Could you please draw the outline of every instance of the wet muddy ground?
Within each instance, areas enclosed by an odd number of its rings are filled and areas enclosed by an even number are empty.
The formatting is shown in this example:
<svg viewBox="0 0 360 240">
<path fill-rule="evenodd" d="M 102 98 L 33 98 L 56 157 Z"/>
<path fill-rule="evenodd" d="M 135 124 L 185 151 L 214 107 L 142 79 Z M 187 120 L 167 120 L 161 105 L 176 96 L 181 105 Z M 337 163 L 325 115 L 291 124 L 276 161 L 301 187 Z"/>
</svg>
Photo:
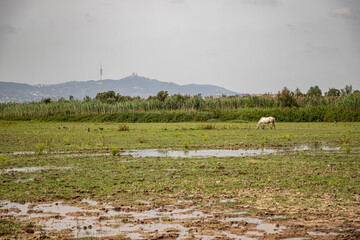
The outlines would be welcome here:
<svg viewBox="0 0 360 240">
<path fill-rule="evenodd" d="M 112 202 L 99 202 L 87 198 L 64 202 L 60 201 L 26 202 L 21 203 L 4 200 L 0 200 L 0 220 L 8 219 L 24 226 L 23 231 L 18 235 L 19 239 L 43 238 L 47 237 L 64 239 L 71 238 L 86 238 L 91 237 L 109 239 L 241 239 L 245 240 L 260 239 L 291 239 L 295 240 L 310 239 L 360 239 L 360 226 L 359 211 L 350 219 L 338 215 L 334 218 L 332 214 L 322 210 L 309 212 L 305 209 L 299 210 L 296 215 L 290 211 L 272 211 L 265 209 L 256 213 L 250 211 L 240 204 L 241 200 L 232 197 L 222 196 L 222 200 L 210 198 L 201 203 L 191 200 L 191 198 L 179 199 L 171 204 L 164 204 L 154 203 L 138 199 L 132 204 L 124 204 L 116 201 Z M 188 151 L 167 149 L 163 150 L 155 149 L 121 151 L 118 156 L 130 156 L 135 158 L 150 157 L 183 158 L 230 157 L 242 157 L 304 151 L 343 151 L 341 147 L 336 147 L 314 144 L 316 145 L 301 145 L 286 149 L 227 149 L 223 150 L 217 149 L 194 150 Z M 49 166 L 14 168 L 1 169 L 0 174 L 7 174 L 28 173 L 40 171 L 57 170 L 66 171 L 74 168 Z M 76 153 L 80 156 L 109 156 L 111 153 Z M 60 152 L 54 153 L 49 152 L 50 156 L 77 156 L 73 153 Z M 12 239 L 18 237 L 10 235 L 3 235 L 0 239 Z M 19 152 L 14 155 L 35 154 L 35 152 Z M 35 180 L 32 178 L 17 179 L 23 182 Z M 164 167 L 164 171 L 180 170 Z M 256 194 L 249 196 L 256 198 Z M 330 164 L 328 168 L 334 167 Z"/>
<path fill-rule="evenodd" d="M 173 205 L 153 206 L 148 202 L 139 200 L 136 207 L 119 205 L 115 203 L 105 204 L 88 199 L 84 199 L 76 204 L 64 204 L 60 202 L 43 203 L 39 204 L 33 203 L 26 203 L 22 204 L 8 201 L 0 201 L 0 213 L 2 219 L 6 218 L 15 217 L 17 221 L 25 223 L 32 223 L 31 229 L 27 229 L 22 237 L 27 238 L 45 237 L 58 238 L 74 238 L 97 237 L 104 238 L 116 236 L 120 239 L 241 239 L 245 240 L 258 239 L 339 239 L 353 238 L 360 235 L 360 229 L 346 228 L 339 228 L 337 221 L 311 221 L 301 222 L 281 216 L 268 213 L 262 216 L 255 216 L 244 211 L 232 210 L 225 210 L 213 207 L 211 201 L 205 206 L 195 206 L 191 200 L 180 200 Z M 232 198 L 219 201 L 224 203 L 232 201 Z"/>
</svg>

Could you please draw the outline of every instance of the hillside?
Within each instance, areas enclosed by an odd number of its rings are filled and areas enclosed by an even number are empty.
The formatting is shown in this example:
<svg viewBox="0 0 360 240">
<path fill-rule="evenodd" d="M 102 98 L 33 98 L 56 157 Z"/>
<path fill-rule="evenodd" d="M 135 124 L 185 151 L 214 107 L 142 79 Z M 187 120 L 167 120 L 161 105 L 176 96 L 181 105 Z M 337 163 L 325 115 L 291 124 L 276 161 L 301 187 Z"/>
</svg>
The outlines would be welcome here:
<svg viewBox="0 0 360 240">
<path fill-rule="evenodd" d="M 125 96 L 139 96 L 143 98 L 155 95 L 160 91 L 167 91 L 170 95 L 179 93 L 183 95 L 194 95 L 201 94 L 202 96 L 233 95 L 243 95 L 240 93 L 234 92 L 218 86 L 212 85 L 202 85 L 196 84 L 180 85 L 169 82 L 164 82 L 139 76 L 135 75 L 132 75 L 119 80 L 113 80 L 109 79 L 96 81 L 92 80 L 88 81 L 73 81 L 59 84 L 43 85 L 33 85 L 17 83 L 4 82 L 0 82 L 0 102 L 23 102 L 38 101 L 45 98 L 58 98 L 63 97 L 68 99 L 70 95 L 77 99 L 82 99 L 86 96 L 95 97 L 97 93 L 111 90 Z"/>
</svg>

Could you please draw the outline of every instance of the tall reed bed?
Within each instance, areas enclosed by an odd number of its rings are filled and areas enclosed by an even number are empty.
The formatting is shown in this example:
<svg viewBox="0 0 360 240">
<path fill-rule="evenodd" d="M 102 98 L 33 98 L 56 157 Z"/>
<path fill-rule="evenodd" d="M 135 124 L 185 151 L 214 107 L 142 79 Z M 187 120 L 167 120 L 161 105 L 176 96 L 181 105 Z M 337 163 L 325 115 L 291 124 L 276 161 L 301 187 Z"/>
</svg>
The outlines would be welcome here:
<svg viewBox="0 0 360 240">
<path fill-rule="evenodd" d="M 168 97 L 163 101 L 156 99 L 144 99 L 138 98 L 121 102 L 105 103 L 97 100 L 85 101 L 63 101 L 20 103 L 0 103 L 0 119 L 49 119 L 61 116 L 61 119 L 67 119 L 69 116 L 81 119 L 85 117 L 92 118 L 97 115 L 127 114 L 138 113 L 152 113 L 156 112 L 166 116 L 165 112 L 171 113 L 173 119 L 187 119 L 205 121 L 210 119 L 231 120 L 241 119 L 252 120 L 265 115 L 275 115 L 285 112 L 288 114 L 281 117 L 284 121 L 323 121 L 340 120 L 345 118 L 350 121 L 356 120 L 360 109 L 360 94 L 356 93 L 347 96 L 339 97 L 310 97 L 306 96 L 296 97 L 298 108 L 280 108 L 275 96 L 269 95 L 241 97 L 225 96 L 216 98 L 212 97 L 203 98 L 198 96 L 183 98 Z M 167 121 L 165 116 L 161 121 Z M 239 118 L 239 112 L 243 114 Z M 291 118 L 286 115 L 293 115 Z M 184 113 L 188 116 L 184 118 Z"/>
</svg>

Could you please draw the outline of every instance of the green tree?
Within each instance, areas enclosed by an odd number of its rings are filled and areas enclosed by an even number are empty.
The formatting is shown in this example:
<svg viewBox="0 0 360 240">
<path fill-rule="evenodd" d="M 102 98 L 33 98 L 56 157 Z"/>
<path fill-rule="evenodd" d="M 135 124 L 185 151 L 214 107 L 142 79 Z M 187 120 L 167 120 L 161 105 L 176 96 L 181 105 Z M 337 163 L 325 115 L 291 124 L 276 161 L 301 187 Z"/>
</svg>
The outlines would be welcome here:
<svg viewBox="0 0 360 240">
<path fill-rule="evenodd" d="M 316 85 L 317 86 L 311 87 L 310 88 L 307 93 L 308 96 L 315 97 L 320 97 L 322 94 L 322 92 L 320 88 Z"/>
<path fill-rule="evenodd" d="M 330 88 L 329 91 L 325 92 L 325 96 L 331 96 L 336 97 L 340 96 L 341 93 L 339 89 L 334 88 Z"/>
<path fill-rule="evenodd" d="M 350 95 L 353 91 L 352 85 L 346 85 L 344 89 L 341 89 L 341 96 L 345 96 Z"/>
<path fill-rule="evenodd" d="M 114 99 L 116 102 L 116 96 L 114 91 L 107 91 L 109 92 L 98 93 L 95 98 L 95 99 L 100 101 L 103 102 L 107 102 L 109 98 Z"/>
<path fill-rule="evenodd" d="M 83 100 L 86 102 L 90 102 L 92 100 L 90 96 L 86 95 Z"/>
<path fill-rule="evenodd" d="M 165 100 L 168 96 L 168 92 L 166 91 L 159 91 L 156 96 L 156 99 L 163 102 L 164 100 L 165 102 Z"/>
<path fill-rule="evenodd" d="M 198 95 L 193 96 L 191 99 L 192 104 L 194 109 L 197 110 L 199 110 L 203 104 L 204 102 L 203 98 L 202 98 L 201 94 L 196 94 Z"/>
<path fill-rule="evenodd" d="M 108 98 L 106 101 L 106 103 L 111 104 L 115 104 L 116 103 L 116 99 L 114 98 Z"/>
<path fill-rule="evenodd" d="M 132 101 L 133 99 L 132 97 L 128 96 L 123 96 L 119 94 L 117 94 L 116 97 L 116 101 L 119 102 L 123 102 Z"/>
<path fill-rule="evenodd" d="M 299 88 L 296 88 L 295 92 L 295 96 L 300 97 L 298 96 L 302 96 L 305 95 L 301 92 Z"/>
<path fill-rule="evenodd" d="M 42 102 L 46 104 L 52 103 L 51 102 L 51 98 L 44 98 L 46 99 L 42 99 Z"/>
<path fill-rule="evenodd" d="M 295 96 L 294 92 L 293 92 L 285 87 L 284 88 L 280 93 L 280 90 L 276 96 L 276 100 L 278 105 L 282 107 L 297 107 L 298 105 L 295 99 L 294 94 Z"/>
</svg>

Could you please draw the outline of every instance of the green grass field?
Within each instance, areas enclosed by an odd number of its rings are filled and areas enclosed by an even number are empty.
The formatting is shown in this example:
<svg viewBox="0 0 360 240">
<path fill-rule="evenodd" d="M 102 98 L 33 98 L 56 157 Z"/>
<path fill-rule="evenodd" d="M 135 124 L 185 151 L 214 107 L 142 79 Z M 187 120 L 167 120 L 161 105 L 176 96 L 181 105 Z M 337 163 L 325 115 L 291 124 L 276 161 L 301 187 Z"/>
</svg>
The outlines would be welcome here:
<svg viewBox="0 0 360 240">
<path fill-rule="evenodd" d="M 277 123 L 277 129 L 271 131 L 268 127 L 264 130 L 256 130 L 256 123 L 132 123 L 128 124 L 108 123 L 65 123 L 33 122 L 0 121 L 0 152 L 5 153 L 24 151 L 38 151 L 40 147 L 45 151 L 77 151 L 104 152 L 108 148 L 116 147 L 127 149 L 170 148 L 182 148 L 186 145 L 191 148 L 245 148 L 294 146 L 305 143 L 313 143 L 318 142 L 329 145 L 341 145 L 345 144 L 351 147 L 358 146 L 360 141 L 359 131 L 360 123 Z M 124 125 L 129 129 L 124 131 Z M 103 128 L 102 132 L 99 128 Z"/>
<path fill-rule="evenodd" d="M 360 123 L 277 123 L 276 129 L 256 130 L 256 123 L 158 123 L 146 124 L 88 123 L 60 123 L 14 122 L 2 121 L 0 125 L 0 183 L 0 200 L 9 200 L 19 202 L 55 201 L 76 202 L 86 198 L 107 202 L 117 201 L 132 206 L 136 200 L 144 200 L 156 205 L 173 203 L 180 199 L 190 199 L 197 205 L 204 205 L 210 201 L 229 209 L 235 208 L 257 213 L 271 212 L 289 217 L 341 217 L 351 220 L 359 220 L 360 186 Z M 249 149 L 268 148 L 281 149 L 302 145 L 321 146 L 313 150 L 289 151 L 275 154 L 241 157 L 173 158 L 167 157 L 157 157 L 137 158 L 132 156 L 112 155 L 113 150 L 140 149 L 159 149 L 170 148 L 183 150 L 206 149 Z M 40 167 L 38 171 L 23 172 L 7 171 L 7 168 Z M 110 153 L 110 155 L 92 156 L 87 153 Z M 35 154 L 24 154 L 14 155 L 13 152 L 38 152 Z M 236 199 L 225 204 L 218 201 L 222 199 Z M 341 148 L 338 150 L 326 150 L 327 146 Z"/>
</svg>

